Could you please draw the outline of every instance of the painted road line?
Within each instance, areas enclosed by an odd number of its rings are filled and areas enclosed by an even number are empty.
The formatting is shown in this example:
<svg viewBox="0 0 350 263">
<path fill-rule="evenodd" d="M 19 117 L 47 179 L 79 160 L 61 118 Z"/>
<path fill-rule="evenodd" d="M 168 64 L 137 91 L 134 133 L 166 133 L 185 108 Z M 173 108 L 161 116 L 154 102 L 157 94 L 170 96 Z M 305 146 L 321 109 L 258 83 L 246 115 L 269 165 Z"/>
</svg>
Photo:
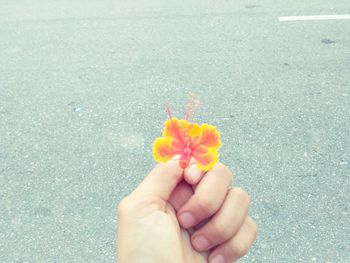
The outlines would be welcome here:
<svg viewBox="0 0 350 263">
<path fill-rule="evenodd" d="M 283 22 L 296 21 L 308 21 L 327 20 L 346 20 L 350 19 L 350 14 L 343 14 L 341 15 L 319 15 L 301 16 L 284 16 L 278 17 L 279 21 Z"/>
</svg>

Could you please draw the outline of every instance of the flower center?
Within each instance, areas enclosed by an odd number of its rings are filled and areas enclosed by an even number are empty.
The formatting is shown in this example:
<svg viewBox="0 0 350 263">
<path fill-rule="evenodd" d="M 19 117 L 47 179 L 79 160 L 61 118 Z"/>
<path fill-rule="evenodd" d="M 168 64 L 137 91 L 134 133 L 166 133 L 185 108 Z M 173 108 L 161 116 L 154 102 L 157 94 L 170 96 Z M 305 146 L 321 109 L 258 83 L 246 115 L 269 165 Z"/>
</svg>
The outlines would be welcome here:
<svg viewBox="0 0 350 263">
<path fill-rule="evenodd" d="M 184 154 L 189 155 L 191 154 L 191 149 L 188 145 L 184 150 Z"/>
<path fill-rule="evenodd" d="M 190 147 L 190 144 L 186 144 L 188 145 L 183 149 L 183 152 L 180 158 L 180 164 L 181 168 L 185 169 L 189 165 L 191 158 L 191 151 L 192 151 Z"/>
</svg>

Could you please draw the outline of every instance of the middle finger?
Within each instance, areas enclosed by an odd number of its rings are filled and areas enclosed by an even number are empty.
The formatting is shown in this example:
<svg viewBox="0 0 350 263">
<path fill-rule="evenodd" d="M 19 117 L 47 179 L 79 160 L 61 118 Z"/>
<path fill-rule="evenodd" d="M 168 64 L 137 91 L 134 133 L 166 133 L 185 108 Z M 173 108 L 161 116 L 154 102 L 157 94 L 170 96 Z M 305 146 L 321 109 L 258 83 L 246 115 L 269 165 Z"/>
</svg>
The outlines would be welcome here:
<svg viewBox="0 0 350 263">
<path fill-rule="evenodd" d="M 226 196 L 228 192 L 228 189 L 232 182 L 232 174 L 229 169 L 225 166 L 220 163 L 216 165 L 209 171 L 206 174 L 199 183 L 195 189 L 195 192 L 189 200 L 182 206 L 178 212 L 178 219 L 180 223 L 183 228 L 189 228 L 194 226 L 213 215 L 220 207 L 224 201 Z"/>
</svg>

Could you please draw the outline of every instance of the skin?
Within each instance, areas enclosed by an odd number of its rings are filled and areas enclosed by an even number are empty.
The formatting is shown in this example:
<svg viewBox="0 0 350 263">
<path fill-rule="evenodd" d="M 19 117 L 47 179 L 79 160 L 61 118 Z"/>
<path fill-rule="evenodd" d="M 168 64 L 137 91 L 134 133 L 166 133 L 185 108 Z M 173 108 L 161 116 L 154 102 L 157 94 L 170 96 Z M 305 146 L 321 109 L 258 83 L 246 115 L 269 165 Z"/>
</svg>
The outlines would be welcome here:
<svg viewBox="0 0 350 263">
<path fill-rule="evenodd" d="M 249 195 L 242 188 L 231 187 L 233 175 L 227 167 L 220 163 L 206 173 L 200 172 L 194 163 L 184 170 L 180 168 L 177 160 L 171 160 L 166 163 L 156 165 L 139 186 L 119 203 L 117 215 L 118 219 L 117 235 L 118 259 L 119 263 L 201 263 L 230 263 L 234 262 L 246 254 L 256 238 L 257 230 L 257 225 L 254 220 L 247 215 L 250 201 Z"/>
</svg>

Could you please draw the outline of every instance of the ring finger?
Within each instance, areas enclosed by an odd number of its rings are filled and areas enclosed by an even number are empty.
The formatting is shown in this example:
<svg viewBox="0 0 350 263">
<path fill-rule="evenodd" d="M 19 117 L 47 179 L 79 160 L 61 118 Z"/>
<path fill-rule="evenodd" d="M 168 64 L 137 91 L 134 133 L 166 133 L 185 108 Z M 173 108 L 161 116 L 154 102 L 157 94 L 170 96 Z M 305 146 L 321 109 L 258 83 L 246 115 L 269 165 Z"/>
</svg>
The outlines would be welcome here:
<svg viewBox="0 0 350 263">
<path fill-rule="evenodd" d="M 240 188 L 232 188 L 229 192 L 223 204 L 218 212 L 202 227 L 195 232 L 192 236 L 192 243 L 196 250 L 201 251 L 205 251 L 210 249 L 228 240 L 233 237 L 240 228 L 244 221 L 247 215 L 250 200 L 248 195 L 245 191 Z"/>
</svg>

